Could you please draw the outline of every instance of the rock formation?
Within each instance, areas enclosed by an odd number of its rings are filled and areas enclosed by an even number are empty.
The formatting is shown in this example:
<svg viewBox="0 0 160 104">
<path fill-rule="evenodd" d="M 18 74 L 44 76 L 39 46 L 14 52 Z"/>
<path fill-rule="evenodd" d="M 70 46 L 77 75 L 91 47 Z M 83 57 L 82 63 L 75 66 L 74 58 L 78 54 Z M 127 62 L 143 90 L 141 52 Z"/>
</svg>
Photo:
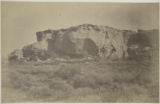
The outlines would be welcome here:
<svg viewBox="0 0 160 104">
<path fill-rule="evenodd" d="M 156 36 L 157 36 L 158 32 L 152 31 L 146 31 L 140 30 L 136 32 L 135 31 L 125 30 L 120 30 L 113 28 L 105 26 L 99 26 L 88 24 L 84 24 L 79 26 L 71 27 L 66 29 L 54 30 L 50 30 L 40 31 L 36 33 L 37 38 L 37 42 L 34 43 L 30 45 L 24 46 L 22 50 L 23 52 L 23 57 L 27 59 L 28 60 L 36 60 L 34 61 L 41 60 L 45 60 L 49 58 L 62 57 L 76 58 L 93 57 L 104 57 L 110 59 L 115 58 L 119 59 L 128 57 L 128 53 L 130 56 L 132 52 L 129 51 L 134 51 L 138 49 L 136 47 L 134 50 L 133 46 L 137 46 L 140 49 L 148 47 L 153 47 L 152 45 L 153 41 L 152 37 Z M 152 36 L 152 34 L 156 35 Z"/>
<path fill-rule="evenodd" d="M 14 51 L 10 53 L 9 58 L 9 60 L 12 60 L 10 61 L 15 60 L 19 60 L 23 58 L 23 51 L 21 50 L 17 50 L 19 49 L 15 50 Z"/>
</svg>

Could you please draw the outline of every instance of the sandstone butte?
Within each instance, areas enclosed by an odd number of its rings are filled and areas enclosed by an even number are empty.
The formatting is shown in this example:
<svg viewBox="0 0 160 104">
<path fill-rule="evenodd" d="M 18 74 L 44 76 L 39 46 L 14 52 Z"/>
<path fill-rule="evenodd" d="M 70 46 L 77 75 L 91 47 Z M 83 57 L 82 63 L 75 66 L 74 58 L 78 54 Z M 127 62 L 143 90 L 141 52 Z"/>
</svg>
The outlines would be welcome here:
<svg viewBox="0 0 160 104">
<path fill-rule="evenodd" d="M 53 59 L 57 57 L 73 59 L 74 58 L 78 59 L 90 57 L 96 57 L 110 59 L 122 59 L 130 57 L 135 57 L 136 55 L 139 57 L 138 55 L 142 53 L 147 53 L 147 54 L 152 50 L 158 47 L 158 30 L 139 30 L 135 31 L 129 30 L 122 30 L 106 26 L 100 26 L 89 24 L 84 24 L 82 25 L 76 26 L 64 29 L 55 30 L 47 29 L 49 30 L 40 31 L 36 32 L 37 41 L 36 42 L 29 45 L 24 46 L 22 49 L 16 50 L 11 53 L 9 57 L 9 60 L 17 60 L 24 59 L 28 61 L 35 60 L 33 61 L 42 60 Z"/>
</svg>

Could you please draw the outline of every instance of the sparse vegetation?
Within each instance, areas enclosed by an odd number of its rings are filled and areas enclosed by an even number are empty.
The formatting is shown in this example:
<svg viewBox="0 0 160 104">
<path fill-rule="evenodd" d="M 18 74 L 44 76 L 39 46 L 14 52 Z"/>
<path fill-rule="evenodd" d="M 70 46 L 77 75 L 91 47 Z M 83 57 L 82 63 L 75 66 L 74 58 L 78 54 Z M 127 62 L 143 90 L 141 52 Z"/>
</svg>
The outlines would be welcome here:
<svg viewBox="0 0 160 104">
<path fill-rule="evenodd" d="M 158 61 L 143 60 L 139 61 L 131 60 L 123 60 L 109 61 L 102 59 L 98 61 L 94 61 L 68 62 L 70 63 L 64 62 L 53 61 L 35 62 L 18 62 L 20 61 L 9 63 L 7 70 L 9 79 L 8 84 L 4 87 L 8 86 L 6 91 L 12 90 L 14 94 L 13 98 L 5 98 L 1 99 L 5 102 L 6 101 L 14 102 L 15 97 L 15 101 L 36 102 L 96 102 L 158 102 Z"/>
</svg>

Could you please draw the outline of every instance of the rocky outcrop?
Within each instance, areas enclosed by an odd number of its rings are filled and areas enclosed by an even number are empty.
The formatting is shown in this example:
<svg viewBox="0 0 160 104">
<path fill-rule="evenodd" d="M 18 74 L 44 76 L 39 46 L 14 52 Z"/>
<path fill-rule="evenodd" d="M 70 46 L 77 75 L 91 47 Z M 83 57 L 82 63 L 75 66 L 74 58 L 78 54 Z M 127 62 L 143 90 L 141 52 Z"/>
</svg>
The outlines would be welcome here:
<svg viewBox="0 0 160 104">
<path fill-rule="evenodd" d="M 117 56 L 119 58 L 127 57 L 128 56 L 127 51 L 127 47 L 124 41 L 123 35 L 123 31 L 116 29 L 115 29 L 108 27 L 102 26 L 98 26 L 86 24 L 85 25 L 81 25 L 76 27 L 72 27 L 68 29 L 52 31 L 52 38 L 53 39 L 49 40 L 48 46 L 48 50 L 50 53 L 54 52 L 58 54 L 59 55 L 66 55 L 72 57 L 80 57 L 93 56 L 97 56 L 109 58 L 112 54 L 114 52 Z"/>
<path fill-rule="evenodd" d="M 157 38 L 158 34 L 157 30 L 148 31 L 140 30 L 136 31 L 126 30 L 121 30 L 105 26 L 99 26 L 88 24 L 83 24 L 85 25 L 81 25 L 65 29 L 55 30 L 50 30 L 40 31 L 36 33 L 37 38 L 37 42 L 34 43 L 23 47 L 22 51 L 23 53 L 23 57 L 28 60 L 45 60 L 49 58 L 51 59 L 57 57 L 79 58 L 90 57 L 101 57 L 110 59 L 115 58 L 119 59 L 124 58 L 128 58 L 126 57 L 131 56 L 136 53 L 137 50 L 148 50 L 152 47 L 156 47 L 157 42 L 154 41 L 155 37 Z"/>
<path fill-rule="evenodd" d="M 156 56 L 158 56 L 157 52 L 158 53 L 159 46 L 158 42 L 159 44 L 159 36 L 158 38 L 159 34 L 158 36 L 159 33 L 158 32 L 160 31 L 156 30 L 139 30 L 135 33 L 131 33 L 133 34 L 129 36 L 127 44 L 128 48 L 128 53 L 130 57 L 130 58 L 135 59 L 141 60 L 144 59 L 150 59 Z"/>
<path fill-rule="evenodd" d="M 14 51 L 10 53 L 9 58 L 10 61 L 19 60 L 23 58 L 23 51 L 19 49 L 20 50 L 16 49 L 18 50 L 14 50 Z"/>
</svg>

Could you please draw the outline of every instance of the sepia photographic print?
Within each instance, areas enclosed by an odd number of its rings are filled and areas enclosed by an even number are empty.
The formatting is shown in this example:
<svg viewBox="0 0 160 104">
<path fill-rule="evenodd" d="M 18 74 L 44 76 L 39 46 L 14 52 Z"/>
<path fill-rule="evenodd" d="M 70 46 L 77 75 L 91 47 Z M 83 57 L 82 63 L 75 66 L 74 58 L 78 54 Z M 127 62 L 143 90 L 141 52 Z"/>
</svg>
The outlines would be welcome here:
<svg viewBox="0 0 160 104">
<path fill-rule="evenodd" d="M 1 1 L 1 31 L 2 54 L 1 59 L 2 91 L 2 103 L 25 103 L 29 102 L 36 103 L 119 103 L 159 103 L 159 3 L 144 3 L 96 2 L 29 2 L 25 1 L 21 2 Z"/>
</svg>

